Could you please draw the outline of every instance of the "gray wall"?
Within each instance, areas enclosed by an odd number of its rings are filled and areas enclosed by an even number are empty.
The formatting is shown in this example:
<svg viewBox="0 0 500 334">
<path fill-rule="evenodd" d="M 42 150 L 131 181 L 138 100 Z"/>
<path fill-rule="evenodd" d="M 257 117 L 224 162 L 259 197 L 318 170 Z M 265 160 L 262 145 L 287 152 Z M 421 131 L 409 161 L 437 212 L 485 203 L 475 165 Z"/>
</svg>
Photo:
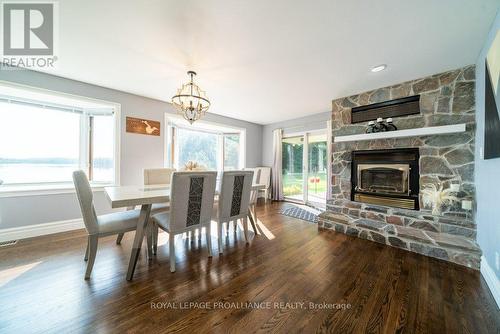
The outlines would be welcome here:
<svg viewBox="0 0 500 334">
<path fill-rule="evenodd" d="M 17 69 L 8 71 L 0 70 L 0 80 L 12 82 L 45 89 L 113 102 L 121 104 L 121 119 L 122 123 L 121 138 L 120 179 L 122 185 L 142 183 L 142 169 L 150 167 L 162 167 L 164 163 L 165 142 L 164 137 L 165 130 L 164 117 L 164 112 L 173 113 L 173 108 L 171 104 L 161 101 L 77 81 L 38 72 Z M 4 198 L 0 198 L 0 229 L 72 219 L 80 217 L 75 194 L 56 194 L 58 195 L 27 196 Z M 246 129 L 246 166 L 253 167 L 261 165 L 262 161 L 261 149 L 262 143 L 262 125 L 251 123 L 209 113 L 204 120 Z M 126 133 L 124 127 L 126 116 L 130 116 L 161 121 L 162 132 L 160 137 Z M 99 214 L 108 212 L 109 208 L 102 192 L 96 194 L 96 208 Z"/>
<path fill-rule="evenodd" d="M 273 163 L 273 130 L 280 128 L 284 129 L 284 134 L 322 129 L 326 129 L 326 122 L 331 119 L 331 113 L 330 111 L 290 120 L 264 125 L 263 130 L 262 162 L 263 166 L 267 166 L 271 167 Z"/>
<path fill-rule="evenodd" d="M 488 50 L 497 32 L 500 28 L 500 12 L 499 12 L 492 26 L 486 41 L 476 63 L 476 115 L 477 133 L 476 131 L 475 174 L 477 207 L 476 222 L 477 222 L 478 242 L 483 252 L 483 255 L 491 268 L 495 271 L 497 278 L 500 278 L 500 213 L 498 197 L 500 186 L 500 158 L 489 160 L 483 160 L 480 153 L 484 146 L 485 104 L 485 58 Z"/>
</svg>

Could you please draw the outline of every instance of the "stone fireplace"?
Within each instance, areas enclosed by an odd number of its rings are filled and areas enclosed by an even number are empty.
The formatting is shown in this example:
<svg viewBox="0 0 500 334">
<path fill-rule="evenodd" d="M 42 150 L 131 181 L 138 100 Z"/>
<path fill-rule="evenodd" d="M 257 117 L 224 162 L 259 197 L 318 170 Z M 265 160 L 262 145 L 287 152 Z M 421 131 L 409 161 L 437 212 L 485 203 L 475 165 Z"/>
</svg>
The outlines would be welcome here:
<svg viewBox="0 0 500 334">
<path fill-rule="evenodd" d="M 319 230 L 330 230 L 408 250 L 414 252 L 467 266 L 475 269 L 479 268 L 481 252 L 476 243 L 476 228 L 473 211 L 463 204 L 475 202 L 474 174 L 475 98 L 475 66 L 466 67 L 332 101 L 332 147 L 331 164 L 332 180 L 331 197 L 327 202 L 327 209 L 319 218 Z M 422 134 L 422 129 L 437 126 L 464 125 L 464 131 L 445 134 L 439 133 L 382 139 L 371 139 L 338 141 L 345 136 L 365 134 L 367 122 L 351 122 L 351 109 L 369 105 L 419 95 L 419 113 L 394 118 L 394 124 L 401 130 L 409 130 Z M 424 200 L 425 188 L 440 191 L 452 190 L 454 200 L 440 204 L 438 209 Z"/>
</svg>

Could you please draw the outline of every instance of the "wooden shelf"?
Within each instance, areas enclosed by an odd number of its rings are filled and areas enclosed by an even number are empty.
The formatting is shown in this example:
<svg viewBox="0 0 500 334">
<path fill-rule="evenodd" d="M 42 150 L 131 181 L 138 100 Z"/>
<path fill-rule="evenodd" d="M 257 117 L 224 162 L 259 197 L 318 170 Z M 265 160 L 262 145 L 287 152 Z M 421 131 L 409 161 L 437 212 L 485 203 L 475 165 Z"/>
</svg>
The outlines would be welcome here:
<svg viewBox="0 0 500 334">
<path fill-rule="evenodd" d="M 381 139 L 398 138 L 421 136 L 438 135 L 455 133 L 466 132 L 466 124 L 455 124 L 453 125 L 439 126 L 419 128 L 402 130 L 383 132 L 363 134 L 352 135 L 338 136 L 334 137 L 334 142 L 340 142 L 361 141 Z"/>
</svg>

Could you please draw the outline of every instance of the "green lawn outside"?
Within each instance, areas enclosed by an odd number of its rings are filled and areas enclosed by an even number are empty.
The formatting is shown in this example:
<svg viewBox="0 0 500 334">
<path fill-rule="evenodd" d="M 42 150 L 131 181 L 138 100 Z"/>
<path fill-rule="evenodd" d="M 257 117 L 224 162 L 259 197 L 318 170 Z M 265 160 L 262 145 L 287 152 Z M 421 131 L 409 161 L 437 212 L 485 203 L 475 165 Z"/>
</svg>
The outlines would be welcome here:
<svg viewBox="0 0 500 334">
<path fill-rule="evenodd" d="M 298 195 L 303 193 L 302 186 L 303 178 L 302 174 L 284 174 L 283 177 L 283 187 L 284 195 L 287 196 Z M 308 180 L 308 190 L 309 194 L 320 194 L 326 192 L 326 173 L 316 173 L 315 175 L 311 175 Z M 319 183 L 313 183 L 310 181 L 316 177 L 320 179 Z"/>
</svg>

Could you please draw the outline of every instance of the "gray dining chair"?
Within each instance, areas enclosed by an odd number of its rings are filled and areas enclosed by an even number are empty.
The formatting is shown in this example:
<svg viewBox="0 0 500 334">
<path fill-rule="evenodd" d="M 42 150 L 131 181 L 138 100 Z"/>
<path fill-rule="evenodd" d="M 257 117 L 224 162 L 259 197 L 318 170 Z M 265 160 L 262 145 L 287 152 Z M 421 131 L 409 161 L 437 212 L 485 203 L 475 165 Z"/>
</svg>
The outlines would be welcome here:
<svg viewBox="0 0 500 334">
<path fill-rule="evenodd" d="M 170 185 L 171 181 L 172 175 L 176 170 L 175 168 L 154 168 L 150 169 L 144 169 L 144 185 Z M 151 215 L 162 212 L 168 211 L 170 208 L 170 203 L 154 203 L 151 208 Z M 148 238 L 157 238 L 158 228 L 150 230 L 147 234 Z M 155 254 L 157 253 L 157 246 L 152 242 L 153 246 L 152 253 Z M 148 227 L 151 229 L 153 224 L 148 224 Z"/>
<path fill-rule="evenodd" d="M 267 203 L 269 198 L 271 187 L 271 168 L 269 167 L 258 167 L 260 171 L 259 181 L 256 183 L 260 184 L 264 184 L 266 187 L 263 189 L 258 190 L 258 194 L 259 193 L 263 192 L 265 201 Z"/>
<path fill-rule="evenodd" d="M 83 171 L 79 170 L 73 172 L 73 180 L 85 227 L 88 234 L 88 240 L 84 259 L 88 262 L 85 275 L 85 279 L 89 279 L 93 268 L 97 252 L 98 238 L 113 235 L 136 230 L 140 212 L 139 210 L 131 210 L 103 215 L 97 216 L 95 210 L 93 200 L 93 193 L 86 175 Z"/>
<path fill-rule="evenodd" d="M 258 199 L 259 190 L 251 190 L 250 200 L 249 205 L 249 217 L 254 231 L 257 235 L 256 219 L 257 221 L 256 210 L 256 206 Z M 258 167 L 254 168 L 246 168 L 243 170 L 250 170 L 254 172 L 252 182 L 252 184 L 259 184 L 261 178 L 262 168 Z M 236 220 L 234 223 L 236 227 Z"/>
<path fill-rule="evenodd" d="M 144 178 L 144 185 L 170 184 L 172 175 L 176 170 L 175 168 L 152 168 L 150 169 L 145 169 L 143 170 Z"/>
<path fill-rule="evenodd" d="M 164 212 L 153 215 L 152 220 L 153 224 L 152 228 L 157 231 L 160 228 L 169 234 L 169 243 L 170 271 L 175 273 L 175 235 L 187 232 L 191 232 L 197 229 L 201 230 L 205 227 L 206 235 L 206 239 L 209 257 L 212 257 L 211 240 L 211 221 L 215 192 L 217 172 L 190 172 L 174 172 L 172 176 L 170 199 L 170 211 Z M 158 243 L 158 233 L 156 232 L 153 239 L 153 248 L 156 248 Z"/>
<path fill-rule="evenodd" d="M 253 184 L 257 184 L 259 182 L 260 174 L 261 173 L 260 168 L 256 167 L 257 168 L 245 168 L 242 170 L 247 171 L 251 171 L 255 172 L 253 174 L 252 182 Z"/>
<path fill-rule="evenodd" d="M 248 224 L 249 206 L 251 198 L 252 186 L 252 181 L 254 177 L 254 170 L 246 170 L 242 171 L 223 171 L 218 202 L 214 205 L 213 219 L 217 222 L 218 242 L 219 253 L 223 254 L 222 241 L 222 232 L 223 224 L 227 222 L 227 230 L 229 230 L 229 225 L 231 221 L 235 222 L 234 226 L 236 232 L 236 221 L 242 218 L 243 222 L 244 233 L 246 242 L 248 243 Z"/>
<path fill-rule="evenodd" d="M 172 173 L 175 172 L 175 168 L 155 168 L 151 169 L 144 169 L 143 172 L 144 177 L 143 181 L 144 185 L 170 185 Z M 169 210 L 169 203 L 153 203 L 151 209 L 151 215 Z M 122 239 L 123 239 L 124 233 L 120 233 L 117 237 L 116 244 L 120 244 Z M 146 235 L 150 242 L 154 235 L 147 231 Z M 156 254 L 156 248 L 152 249 L 153 254 Z M 134 209 L 134 207 L 127 208 L 130 210 Z"/>
</svg>

